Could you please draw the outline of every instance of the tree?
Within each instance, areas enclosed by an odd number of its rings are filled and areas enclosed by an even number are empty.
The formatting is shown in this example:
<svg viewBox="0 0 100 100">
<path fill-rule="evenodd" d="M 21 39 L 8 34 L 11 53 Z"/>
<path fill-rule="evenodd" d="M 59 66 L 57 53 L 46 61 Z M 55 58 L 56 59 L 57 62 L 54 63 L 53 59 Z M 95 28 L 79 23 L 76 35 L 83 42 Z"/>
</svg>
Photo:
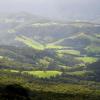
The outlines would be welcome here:
<svg viewBox="0 0 100 100">
<path fill-rule="evenodd" d="M 48 67 L 50 63 L 50 62 L 45 59 L 39 59 L 38 61 L 38 65 L 45 71 Z"/>
</svg>

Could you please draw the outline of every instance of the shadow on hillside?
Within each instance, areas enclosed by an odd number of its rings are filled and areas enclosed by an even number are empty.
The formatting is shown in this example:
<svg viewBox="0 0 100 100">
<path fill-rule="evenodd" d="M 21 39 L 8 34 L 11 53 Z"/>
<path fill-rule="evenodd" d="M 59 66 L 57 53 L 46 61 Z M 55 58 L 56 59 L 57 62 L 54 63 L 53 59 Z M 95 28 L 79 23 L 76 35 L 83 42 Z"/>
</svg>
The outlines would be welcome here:
<svg viewBox="0 0 100 100">
<path fill-rule="evenodd" d="M 90 95 L 84 94 L 78 93 L 80 94 L 61 93 L 49 92 L 39 91 L 33 90 L 35 91 L 30 91 L 30 90 L 23 87 L 17 84 L 4 85 L 0 84 L 0 100 L 100 100 L 100 96 L 96 95 Z"/>
<path fill-rule="evenodd" d="M 11 84 L 13 85 L 9 85 L 2 87 L 4 88 L 0 88 L 0 100 L 30 100 L 28 92 L 29 90 L 26 89 L 21 86 L 16 84 Z"/>
</svg>

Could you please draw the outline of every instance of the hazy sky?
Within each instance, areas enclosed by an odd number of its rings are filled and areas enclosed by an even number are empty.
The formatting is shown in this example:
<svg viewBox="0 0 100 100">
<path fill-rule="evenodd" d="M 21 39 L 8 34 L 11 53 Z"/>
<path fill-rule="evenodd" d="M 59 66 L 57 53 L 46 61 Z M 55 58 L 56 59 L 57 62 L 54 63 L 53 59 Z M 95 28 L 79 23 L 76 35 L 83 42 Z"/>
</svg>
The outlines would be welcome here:
<svg viewBox="0 0 100 100">
<path fill-rule="evenodd" d="M 85 17 L 90 16 L 90 17 L 98 15 L 100 15 L 100 0 L 0 0 L 0 12 L 20 12 L 22 11 L 31 12 L 31 13 L 39 15 L 54 18 L 52 17 L 59 18 L 70 18 L 77 17 L 75 18 L 81 17 Z"/>
</svg>

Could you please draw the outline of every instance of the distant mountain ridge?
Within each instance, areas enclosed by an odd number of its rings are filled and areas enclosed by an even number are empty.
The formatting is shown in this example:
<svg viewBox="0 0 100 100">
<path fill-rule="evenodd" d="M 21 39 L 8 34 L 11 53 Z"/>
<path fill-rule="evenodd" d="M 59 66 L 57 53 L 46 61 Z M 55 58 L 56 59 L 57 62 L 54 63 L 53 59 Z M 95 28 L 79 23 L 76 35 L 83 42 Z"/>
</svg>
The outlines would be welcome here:
<svg viewBox="0 0 100 100">
<path fill-rule="evenodd" d="M 28 36 L 26 37 L 31 37 L 31 38 L 43 43 L 50 43 L 66 37 L 67 38 L 79 33 L 84 33 L 92 35 L 99 34 L 100 29 L 100 25 L 95 23 L 89 22 L 78 21 L 74 22 L 68 22 L 54 21 L 49 19 L 36 16 L 33 15 L 28 13 L 15 13 L 17 14 L 12 14 L 0 15 L 0 34 L 1 44 L 7 45 L 16 44 L 18 46 L 14 40 L 15 40 L 16 36 L 23 35 Z M 8 38 L 8 41 L 4 40 Z"/>
</svg>

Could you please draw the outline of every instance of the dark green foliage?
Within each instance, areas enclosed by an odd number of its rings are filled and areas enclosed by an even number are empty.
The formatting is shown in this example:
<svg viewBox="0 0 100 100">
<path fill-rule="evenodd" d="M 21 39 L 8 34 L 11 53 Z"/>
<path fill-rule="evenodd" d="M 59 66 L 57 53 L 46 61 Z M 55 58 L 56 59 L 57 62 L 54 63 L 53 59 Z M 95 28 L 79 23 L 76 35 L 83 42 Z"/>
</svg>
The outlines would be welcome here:
<svg viewBox="0 0 100 100">
<path fill-rule="evenodd" d="M 25 79 L 9 77 L 7 76 L 8 77 L 3 78 L 5 77 L 0 77 L 0 100 L 99 100 L 100 96 L 100 90 L 96 90 L 85 86 L 79 85 L 64 84 L 60 83 L 52 83 L 48 84 L 50 83 L 34 82 L 30 83 L 27 81 L 25 81 Z"/>
<path fill-rule="evenodd" d="M 17 84 L 10 84 L 12 85 L 1 86 L 0 95 L 0 99 L 3 100 L 30 100 L 28 93 L 29 91 L 21 86 Z M 2 89 L 2 87 L 3 87 L 3 88 Z"/>
<path fill-rule="evenodd" d="M 92 78 L 91 76 L 92 80 L 94 80 L 100 82 L 100 60 L 98 61 L 93 63 L 89 65 L 88 64 L 87 70 L 91 70 L 95 73 L 91 74 Z"/>
</svg>

